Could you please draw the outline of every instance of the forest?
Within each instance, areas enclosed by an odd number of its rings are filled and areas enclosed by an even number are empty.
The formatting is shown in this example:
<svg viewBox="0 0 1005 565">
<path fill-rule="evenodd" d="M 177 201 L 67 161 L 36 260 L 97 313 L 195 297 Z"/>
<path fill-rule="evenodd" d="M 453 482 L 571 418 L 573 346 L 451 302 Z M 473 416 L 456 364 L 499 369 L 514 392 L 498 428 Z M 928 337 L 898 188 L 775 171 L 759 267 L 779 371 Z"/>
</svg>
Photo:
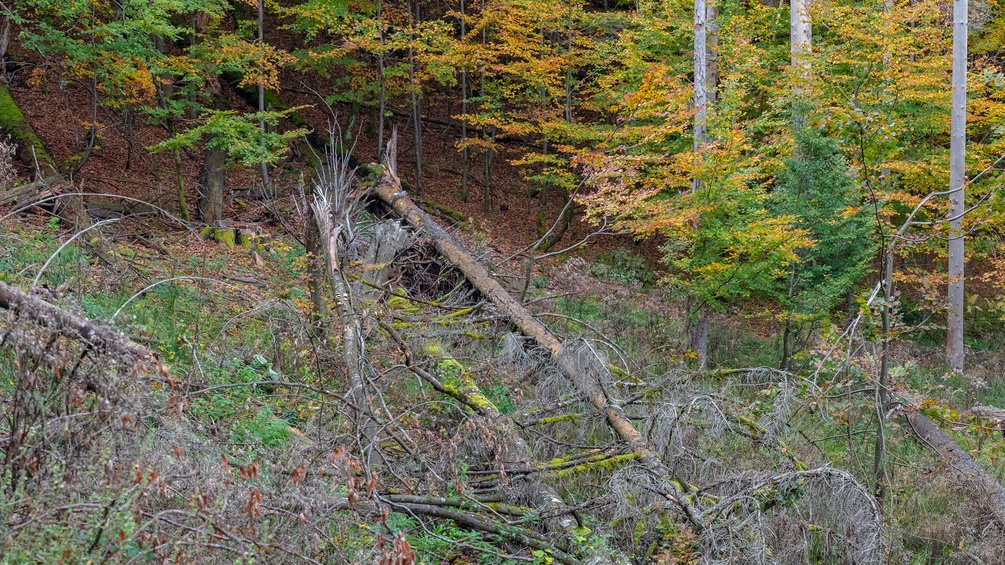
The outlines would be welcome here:
<svg viewBox="0 0 1005 565">
<path fill-rule="evenodd" d="M 1005 564 L 1005 2 L 999 0 L 298 0 L 6 0 L 0 10 L 0 564 L 285 563 L 405 565 L 852 564 Z"/>
</svg>

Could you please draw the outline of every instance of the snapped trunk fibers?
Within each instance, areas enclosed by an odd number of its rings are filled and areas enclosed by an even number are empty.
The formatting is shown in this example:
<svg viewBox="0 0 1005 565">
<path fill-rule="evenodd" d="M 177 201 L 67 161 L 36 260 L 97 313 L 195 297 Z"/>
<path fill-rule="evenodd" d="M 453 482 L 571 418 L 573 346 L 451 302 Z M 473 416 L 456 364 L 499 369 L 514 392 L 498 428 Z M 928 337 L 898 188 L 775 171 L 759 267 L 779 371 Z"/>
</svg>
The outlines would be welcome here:
<svg viewBox="0 0 1005 565">
<path fill-rule="evenodd" d="M 391 167 L 384 172 L 372 191 L 399 216 L 431 238 L 440 254 L 460 269 L 469 281 L 501 310 L 519 330 L 549 352 L 563 374 L 577 389 L 604 417 L 609 425 L 628 446 L 631 451 L 639 454 L 638 461 L 663 484 L 659 493 L 677 507 L 697 534 L 703 534 L 708 527 L 703 512 L 686 497 L 684 492 L 670 481 L 672 473 L 650 448 L 619 405 L 611 403 L 598 383 L 595 375 L 583 373 L 562 343 L 544 324 L 534 317 L 501 286 L 489 272 L 463 248 L 434 220 L 416 205 L 402 188 L 400 182 Z"/>
</svg>

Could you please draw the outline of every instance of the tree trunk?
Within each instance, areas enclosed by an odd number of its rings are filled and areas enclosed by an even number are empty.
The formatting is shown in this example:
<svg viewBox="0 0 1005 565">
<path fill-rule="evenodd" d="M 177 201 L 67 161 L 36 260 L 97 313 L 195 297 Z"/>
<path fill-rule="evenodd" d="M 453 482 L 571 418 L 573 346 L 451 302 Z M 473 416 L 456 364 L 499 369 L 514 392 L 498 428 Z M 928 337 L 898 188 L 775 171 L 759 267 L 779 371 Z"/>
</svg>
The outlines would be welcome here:
<svg viewBox="0 0 1005 565">
<path fill-rule="evenodd" d="M 806 71 L 809 63 L 806 57 L 812 51 L 812 28 L 808 0 L 790 0 L 790 32 L 791 66 Z M 803 78 L 802 71 L 799 78 Z"/>
<path fill-rule="evenodd" d="M 694 531 L 700 535 L 708 528 L 703 514 L 671 479 L 675 476 L 649 447 L 620 407 L 611 403 L 593 375 L 585 374 L 561 341 L 507 292 L 477 260 L 468 253 L 441 227 L 403 192 L 399 180 L 388 171 L 373 189 L 375 194 L 410 224 L 423 231 L 433 240 L 439 253 L 461 270 L 469 281 L 503 313 L 525 335 L 531 338 L 552 356 L 562 373 L 603 416 L 611 427 L 632 450 L 640 453 L 639 462 L 661 481 L 660 493 L 679 508 Z"/>
<path fill-rule="evenodd" d="M 707 113 L 709 100 L 707 74 L 709 66 L 708 28 L 707 24 L 708 10 L 706 0 L 694 0 L 694 89 L 693 102 L 695 110 L 694 123 L 694 158 L 697 169 L 701 161 L 703 148 L 708 141 L 707 126 Z M 697 320 L 690 325 L 690 347 L 697 355 L 699 370 L 704 370 L 707 361 L 708 305 L 702 303 Z M 697 173 L 693 179 L 693 191 L 697 193 L 702 188 L 702 182 Z"/>
<path fill-rule="evenodd" d="M 257 38 L 260 49 L 264 49 L 264 0 L 258 0 L 258 31 Z M 264 160 L 260 163 L 263 187 L 263 195 L 267 196 L 271 196 L 271 186 L 269 175 L 268 165 Z M 258 87 L 258 110 L 261 114 L 265 112 L 265 88 L 263 83 L 259 82 Z M 266 123 L 263 117 L 259 123 L 259 129 L 261 137 L 259 142 L 264 154 L 265 144 Z"/>
<path fill-rule="evenodd" d="M 717 65 L 719 46 L 719 26 L 717 22 L 718 16 L 718 9 L 717 0 L 706 0 L 707 4 L 706 11 L 706 100 L 708 105 L 714 105 L 716 100 L 717 76 L 718 78 Z"/>
<path fill-rule="evenodd" d="M 10 18 L 4 17 L 3 20 L 2 27 L 0 27 L 0 77 L 6 77 L 7 73 L 7 56 L 9 48 L 10 33 L 11 23 Z"/>
<path fill-rule="evenodd" d="M 126 362 L 154 362 L 155 366 L 160 366 L 151 351 L 132 342 L 121 334 L 103 325 L 71 313 L 49 303 L 34 295 L 23 292 L 17 288 L 0 281 L 0 308 L 11 311 L 21 319 L 45 328 L 49 331 L 79 342 L 90 349 L 89 356 L 98 360 L 102 354 L 111 354 Z"/>
<path fill-rule="evenodd" d="M 911 431 L 921 443 L 926 445 L 938 453 L 942 460 L 947 463 L 947 467 L 971 493 L 971 499 L 991 515 L 1000 525 L 1005 525 L 1005 490 L 997 480 L 985 470 L 945 432 L 934 421 L 919 413 L 915 412 L 906 416 Z"/>
<path fill-rule="evenodd" d="M 378 162 L 383 162 L 384 144 L 385 108 L 386 104 L 386 82 L 384 56 L 384 41 L 383 36 L 384 28 L 382 20 L 382 0 L 377 0 L 376 7 L 376 18 L 379 28 L 379 46 L 378 61 L 379 83 L 378 129 Z"/>
<path fill-rule="evenodd" d="M 484 147 L 482 152 L 483 160 L 483 212 L 486 217 L 489 215 L 491 204 L 491 180 L 490 176 L 491 162 L 491 151 L 488 147 Z M 483 65 L 480 75 L 480 84 L 479 95 L 485 97 L 486 71 Z M 482 29 L 481 45 L 483 52 L 487 47 L 487 25 L 483 20 Z M 481 0 L 481 4 L 480 17 L 484 20 L 486 11 L 485 0 Z M 486 140 L 487 136 L 483 128 L 481 136 Z"/>
<path fill-rule="evenodd" d="M 964 237 L 963 232 L 966 138 L 966 109 L 967 97 L 966 84 L 967 68 L 968 0 L 954 0 L 954 16 L 951 128 L 949 217 L 950 229 L 948 248 L 948 268 L 949 286 L 948 290 L 947 361 L 951 372 L 962 372 L 964 368 Z"/>
<path fill-rule="evenodd" d="M 226 154 L 222 148 L 212 146 L 206 148 L 202 173 L 201 177 L 202 183 L 198 206 L 201 219 L 208 224 L 214 225 L 222 219 L 226 178 Z"/>
<path fill-rule="evenodd" d="M 410 41 L 408 53 L 409 63 L 409 77 L 411 89 L 412 117 L 414 132 L 416 159 L 416 178 L 415 191 L 416 195 L 421 195 L 422 189 L 422 173 L 423 163 L 421 109 L 419 98 L 419 86 L 416 76 L 416 66 L 414 52 L 414 27 L 419 21 L 419 2 L 416 2 L 415 10 L 413 19 L 411 0 L 408 3 L 409 15 L 409 23 L 413 30 L 410 34 Z"/>
<path fill-rule="evenodd" d="M 468 199 L 469 150 L 466 144 L 467 136 L 467 122 L 468 74 L 466 66 L 461 72 L 461 107 L 462 121 L 461 125 L 462 161 L 462 170 L 461 191 L 462 201 L 466 203 Z M 464 41 L 467 33 L 466 26 L 465 1 L 460 0 L 460 27 L 461 41 Z"/>
<path fill-rule="evenodd" d="M 699 307 L 697 318 L 690 326 L 690 348 L 696 354 L 697 367 L 700 372 L 707 369 L 709 317 L 711 309 L 709 305 L 702 303 Z"/>
<path fill-rule="evenodd" d="M 700 152 L 703 146 L 707 141 L 707 79 L 706 75 L 708 66 L 707 57 L 707 13 L 705 0 L 695 0 L 694 5 L 694 89 L 693 102 L 695 111 L 694 122 L 694 144 L 695 158 L 700 160 Z M 694 182 L 695 191 L 699 188 L 700 181 L 695 177 Z"/>
</svg>

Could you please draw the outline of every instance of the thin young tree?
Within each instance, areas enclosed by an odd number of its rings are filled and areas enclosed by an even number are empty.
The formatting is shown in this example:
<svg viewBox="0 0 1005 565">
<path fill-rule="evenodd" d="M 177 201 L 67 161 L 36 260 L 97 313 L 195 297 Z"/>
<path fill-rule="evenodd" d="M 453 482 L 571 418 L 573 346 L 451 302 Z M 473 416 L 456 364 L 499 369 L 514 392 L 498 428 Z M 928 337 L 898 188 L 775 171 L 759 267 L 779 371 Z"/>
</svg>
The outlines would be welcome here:
<svg viewBox="0 0 1005 565">
<path fill-rule="evenodd" d="M 266 124 L 264 116 L 265 108 L 265 86 L 263 81 L 259 79 L 258 88 L 258 110 L 262 117 L 259 121 L 260 139 L 260 145 L 264 153 L 265 150 L 265 142 Z M 259 47 L 264 49 L 264 0 L 258 0 L 257 27 L 257 42 Z M 263 187 L 263 193 L 267 195 L 270 194 L 270 183 L 268 165 L 264 160 L 260 163 Z"/>
<path fill-rule="evenodd" d="M 409 0 L 408 9 L 409 25 L 411 29 L 408 53 L 409 63 L 409 77 L 411 92 L 411 100 L 416 159 L 416 184 L 415 188 L 416 194 L 421 194 L 422 188 L 422 173 L 423 163 L 422 140 L 422 130 L 419 83 L 416 70 L 415 51 L 415 30 L 421 20 L 419 10 L 420 2 L 416 2 L 413 14 L 413 7 Z"/>
<path fill-rule="evenodd" d="M 964 215 L 966 135 L 966 115 L 967 93 L 966 88 L 968 40 L 968 0 L 954 0 L 953 61 L 952 81 L 949 214 L 950 230 L 948 246 L 948 267 L 949 285 L 948 292 L 949 308 L 947 328 L 947 363 L 952 372 L 962 372 L 964 368 L 964 321 L 963 317 L 964 297 L 964 240 L 962 220 Z"/>
<path fill-rule="evenodd" d="M 469 151 L 467 144 L 467 138 L 468 134 L 467 130 L 468 96 L 468 71 L 465 65 L 461 70 L 461 109 L 462 119 L 461 123 L 462 171 L 461 191 L 463 203 L 468 201 Z M 467 34 L 467 26 L 465 8 L 465 0 L 460 0 L 460 37 L 462 46 Z"/>
</svg>

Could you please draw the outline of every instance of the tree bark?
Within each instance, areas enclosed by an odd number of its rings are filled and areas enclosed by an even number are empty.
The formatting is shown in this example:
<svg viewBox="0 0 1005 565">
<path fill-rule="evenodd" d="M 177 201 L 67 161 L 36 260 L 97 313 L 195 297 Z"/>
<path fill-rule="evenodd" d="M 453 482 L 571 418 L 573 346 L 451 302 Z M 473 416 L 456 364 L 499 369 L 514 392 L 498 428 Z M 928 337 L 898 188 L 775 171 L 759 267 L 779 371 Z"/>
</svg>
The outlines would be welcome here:
<svg viewBox="0 0 1005 565">
<path fill-rule="evenodd" d="M 990 514 L 1000 525 L 1005 525 L 1005 490 L 999 482 L 979 465 L 976 461 L 933 421 L 927 417 L 917 412 L 907 416 L 912 433 L 923 443 L 935 450 L 953 474 L 957 476 L 972 494 L 972 500 Z"/>
<path fill-rule="evenodd" d="M 264 0 L 258 0 L 257 38 L 260 49 L 264 49 Z M 260 166 L 263 185 L 263 194 L 268 197 L 272 195 L 270 188 L 271 186 L 268 168 L 268 164 L 263 160 Z M 259 113 L 265 113 L 265 88 L 263 83 L 259 82 L 258 87 L 258 109 Z M 259 131 L 261 137 L 259 141 L 260 146 L 264 152 L 265 146 L 266 123 L 263 117 L 259 122 Z"/>
<path fill-rule="evenodd" d="M 135 363 L 154 359 L 149 350 L 133 343 L 123 335 L 107 327 L 70 313 L 35 296 L 0 281 L 0 308 L 11 311 L 22 320 L 31 322 L 61 336 L 77 341 L 89 348 L 93 357 L 107 354 L 116 355 L 122 362 Z"/>
<path fill-rule="evenodd" d="M 468 135 L 467 128 L 467 122 L 468 74 L 467 68 L 462 68 L 461 75 L 461 108 L 462 120 L 461 127 L 462 131 L 461 135 L 462 151 L 462 178 L 461 191 L 462 201 L 466 203 L 468 199 L 469 150 L 466 144 Z M 460 0 L 460 35 L 463 42 L 467 34 L 466 23 L 465 4 L 465 0 Z"/>
<path fill-rule="evenodd" d="M 422 147 L 422 130 L 419 84 L 416 74 L 416 68 L 414 48 L 414 27 L 419 21 L 419 2 L 416 2 L 414 20 L 412 9 L 411 0 L 408 0 L 409 24 L 413 29 L 410 35 L 410 42 L 408 51 L 409 65 L 409 78 L 411 90 L 412 116 L 415 143 L 416 159 L 416 181 L 415 190 L 417 195 L 421 195 L 422 187 L 423 154 Z"/>
<path fill-rule="evenodd" d="M 215 224 L 222 219 L 225 186 L 226 180 L 226 155 L 223 149 L 218 147 L 206 147 L 205 156 L 201 178 L 202 184 L 198 203 L 198 207 L 202 220 L 208 224 Z"/>
<path fill-rule="evenodd" d="M 695 0 L 694 5 L 694 90 L 693 101 L 695 113 L 694 120 L 694 144 L 695 158 L 699 159 L 702 146 L 707 142 L 707 80 L 706 74 L 708 65 L 707 58 L 707 15 L 706 0 Z M 695 178 L 694 183 L 694 189 L 697 190 L 701 181 Z"/>
<path fill-rule="evenodd" d="M 948 247 L 948 266 L 949 286 L 948 291 L 947 360 L 950 371 L 958 373 L 964 370 L 964 237 L 963 232 L 966 139 L 966 111 L 967 95 L 966 86 L 967 66 L 968 0 L 954 0 L 954 13 L 951 127 L 949 216 L 950 228 Z"/>
<path fill-rule="evenodd" d="M 812 50 L 812 31 L 808 0 L 790 0 L 790 31 L 791 65 L 805 71 L 809 65 L 806 57 Z"/>
<path fill-rule="evenodd" d="M 376 5 L 376 18 L 379 28 L 379 45 L 378 62 L 379 84 L 378 123 L 378 162 L 383 161 L 384 143 L 385 115 L 386 97 L 386 81 L 384 51 L 384 29 L 382 17 L 382 0 L 377 0 Z"/>
</svg>

